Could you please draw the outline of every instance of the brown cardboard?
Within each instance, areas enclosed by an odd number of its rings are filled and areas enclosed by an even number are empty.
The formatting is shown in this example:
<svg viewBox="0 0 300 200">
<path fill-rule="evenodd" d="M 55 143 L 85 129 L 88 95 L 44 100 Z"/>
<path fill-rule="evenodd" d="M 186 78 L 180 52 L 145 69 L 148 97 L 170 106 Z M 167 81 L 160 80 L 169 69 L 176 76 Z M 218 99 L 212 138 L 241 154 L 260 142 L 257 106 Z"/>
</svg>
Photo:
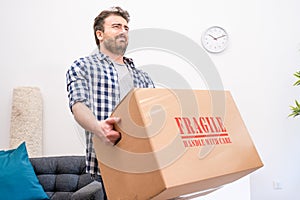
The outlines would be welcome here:
<svg viewBox="0 0 300 200">
<path fill-rule="evenodd" d="M 121 133 L 122 138 L 116 146 L 105 145 L 98 138 L 94 137 L 95 149 L 104 183 L 109 200 L 144 200 L 148 199 L 159 200 L 165 200 L 192 193 L 209 190 L 213 191 L 218 187 L 236 180 L 254 171 L 263 165 L 239 112 L 229 91 L 184 90 L 159 89 L 135 89 L 130 92 L 115 109 L 111 116 L 121 117 L 121 122 L 114 127 Z"/>
</svg>

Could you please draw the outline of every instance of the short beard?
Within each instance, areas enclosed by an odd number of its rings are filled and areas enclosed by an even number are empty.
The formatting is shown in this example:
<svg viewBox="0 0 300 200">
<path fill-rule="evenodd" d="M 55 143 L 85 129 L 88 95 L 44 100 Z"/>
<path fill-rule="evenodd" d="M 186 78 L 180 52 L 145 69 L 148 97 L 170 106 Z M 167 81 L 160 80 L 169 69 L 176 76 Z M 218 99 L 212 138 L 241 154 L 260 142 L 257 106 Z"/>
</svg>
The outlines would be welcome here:
<svg viewBox="0 0 300 200">
<path fill-rule="evenodd" d="M 113 38 L 110 38 L 104 41 L 103 40 L 103 45 L 104 45 L 106 49 L 113 53 L 113 54 L 123 56 L 125 54 L 128 44 L 129 43 L 118 45 L 116 42 L 116 40 L 121 37 L 122 37 L 122 35 L 118 35 L 120 36 L 116 36 L 113 40 Z"/>
</svg>

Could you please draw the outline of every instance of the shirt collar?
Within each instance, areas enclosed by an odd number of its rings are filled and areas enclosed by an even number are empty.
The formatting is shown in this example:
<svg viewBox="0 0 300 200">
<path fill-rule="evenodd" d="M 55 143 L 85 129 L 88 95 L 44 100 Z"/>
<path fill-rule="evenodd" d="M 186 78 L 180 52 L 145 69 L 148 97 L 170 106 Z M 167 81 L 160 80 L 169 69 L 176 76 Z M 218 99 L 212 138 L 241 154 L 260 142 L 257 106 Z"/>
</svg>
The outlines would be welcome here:
<svg viewBox="0 0 300 200">
<path fill-rule="evenodd" d="M 98 51 L 93 55 L 96 55 L 97 56 L 99 60 L 105 60 L 111 62 L 110 58 L 108 58 L 110 57 L 104 54 L 99 51 Z M 123 60 L 126 65 L 133 66 L 132 63 L 133 65 L 133 60 L 132 58 L 128 58 L 124 56 L 123 55 Z"/>
</svg>

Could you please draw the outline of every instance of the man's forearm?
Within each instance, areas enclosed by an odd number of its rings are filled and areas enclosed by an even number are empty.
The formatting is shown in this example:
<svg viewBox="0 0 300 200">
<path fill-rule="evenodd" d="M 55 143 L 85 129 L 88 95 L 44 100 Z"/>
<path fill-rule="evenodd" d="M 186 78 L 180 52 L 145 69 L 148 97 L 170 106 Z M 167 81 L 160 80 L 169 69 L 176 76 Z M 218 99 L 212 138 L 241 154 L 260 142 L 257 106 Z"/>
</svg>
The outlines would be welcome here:
<svg viewBox="0 0 300 200">
<path fill-rule="evenodd" d="M 75 120 L 86 130 L 91 132 L 95 132 L 96 128 L 97 130 L 97 126 L 98 120 L 97 119 L 92 112 L 84 103 L 78 102 L 73 105 L 72 109 Z"/>
<path fill-rule="evenodd" d="M 102 139 L 103 142 L 111 144 L 115 144 L 120 138 L 120 133 L 114 130 L 114 124 L 120 121 L 120 118 L 108 118 L 99 122 L 92 112 L 84 103 L 78 102 L 73 105 L 72 109 L 75 120 L 86 130 L 91 132 L 98 136 L 98 137 Z"/>
</svg>

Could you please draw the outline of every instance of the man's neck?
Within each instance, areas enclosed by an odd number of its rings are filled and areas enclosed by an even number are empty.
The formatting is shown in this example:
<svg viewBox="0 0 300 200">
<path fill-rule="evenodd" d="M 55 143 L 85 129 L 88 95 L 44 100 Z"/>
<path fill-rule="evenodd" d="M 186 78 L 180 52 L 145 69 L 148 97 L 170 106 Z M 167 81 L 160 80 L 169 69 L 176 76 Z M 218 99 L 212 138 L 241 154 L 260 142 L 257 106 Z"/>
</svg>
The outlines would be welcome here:
<svg viewBox="0 0 300 200">
<path fill-rule="evenodd" d="M 100 48 L 100 52 L 106 55 L 115 62 L 120 64 L 124 64 L 123 59 L 123 55 L 118 55 L 114 54 L 109 51 L 108 51 L 105 49 Z"/>
</svg>

